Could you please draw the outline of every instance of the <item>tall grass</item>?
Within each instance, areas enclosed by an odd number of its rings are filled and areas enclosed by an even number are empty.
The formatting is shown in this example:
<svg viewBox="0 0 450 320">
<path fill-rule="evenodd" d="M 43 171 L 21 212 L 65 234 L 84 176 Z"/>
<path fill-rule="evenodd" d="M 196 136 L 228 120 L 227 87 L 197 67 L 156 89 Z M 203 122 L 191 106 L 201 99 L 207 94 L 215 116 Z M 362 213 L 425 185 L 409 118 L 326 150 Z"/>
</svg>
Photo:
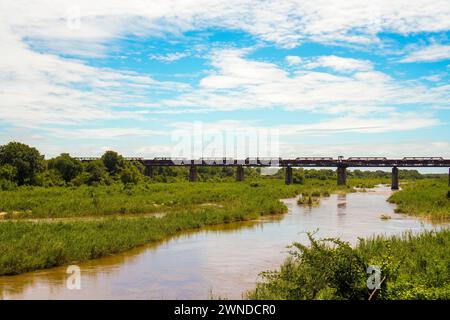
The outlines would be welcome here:
<svg viewBox="0 0 450 320">
<path fill-rule="evenodd" d="M 170 212 L 193 207 L 206 202 L 228 205 L 235 202 L 250 201 L 256 196 L 266 197 L 273 199 L 292 196 L 301 192 L 317 192 L 321 193 L 342 192 L 351 192 L 355 190 L 350 186 L 360 184 L 360 180 L 350 181 L 349 186 L 337 187 L 335 181 L 310 179 L 304 184 L 285 186 L 282 181 L 275 179 L 258 179 L 242 183 L 230 182 L 214 183 L 210 182 L 198 183 L 180 182 L 174 183 L 144 183 L 133 186 L 118 185 L 90 187 L 86 186 L 74 187 L 21 187 L 11 191 L 0 191 L 0 212 L 7 212 L 6 218 L 12 218 L 16 219 L 27 218 L 37 219 L 42 218 L 83 217 L 101 216 L 119 214 L 134 214 L 164 212 Z"/>
<path fill-rule="evenodd" d="M 411 215 L 426 217 L 436 220 L 446 220 L 450 219 L 450 194 L 447 179 L 427 179 L 425 180 L 419 180 L 411 181 L 404 186 L 404 189 L 395 193 L 389 198 L 389 202 L 397 204 L 397 210 L 395 211 Z"/>
<path fill-rule="evenodd" d="M 296 185 L 285 186 L 281 181 L 256 181 L 245 183 L 206 183 L 190 184 L 186 183 L 143 185 L 130 189 L 124 189 L 117 186 L 73 189 L 58 188 L 42 189 L 44 188 L 21 189 L 15 193 L 2 192 L 2 210 L 22 210 L 13 220 L 0 222 L 0 275 L 14 274 L 97 258 L 106 255 L 121 252 L 145 243 L 161 240 L 183 230 L 199 228 L 203 226 L 253 219 L 263 215 L 284 213 L 288 209 L 278 199 L 293 197 L 302 190 L 313 187 Z M 138 217 L 134 219 L 119 219 L 114 216 L 100 220 L 89 219 L 52 222 L 39 219 L 49 217 L 79 217 L 122 212 L 123 207 L 125 212 L 136 213 L 164 210 L 166 214 L 162 218 L 150 217 Z M 34 217 L 33 222 L 19 219 L 21 217 Z M 199 204 L 212 203 L 221 205 L 203 206 Z"/>
<path fill-rule="evenodd" d="M 301 193 L 313 193 L 326 194 L 336 192 L 353 192 L 352 186 L 361 182 L 349 180 L 349 186 L 336 186 L 336 181 L 308 179 L 305 183 L 286 186 L 283 181 L 276 179 L 257 179 L 244 182 L 200 183 L 179 182 L 175 183 L 144 183 L 129 187 L 119 185 L 92 187 L 83 186 L 78 188 L 56 187 L 49 188 L 35 187 L 20 187 L 13 191 L 0 191 L 0 211 L 7 212 L 6 220 L 0 222 L 0 275 L 14 274 L 71 263 L 78 262 L 120 252 L 149 242 L 158 241 L 182 231 L 209 225 L 254 219 L 262 215 L 284 213 L 287 209 L 278 199 L 293 197 Z M 162 218 L 138 216 L 140 213 L 165 212 Z M 132 214 L 137 215 L 134 219 L 118 219 L 116 215 L 127 216 Z M 73 219 L 64 221 L 49 221 L 43 218 L 67 218 Z M 76 219 L 83 217 L 98 217 L 106 217 L 102 219 Z"/>
</svg>

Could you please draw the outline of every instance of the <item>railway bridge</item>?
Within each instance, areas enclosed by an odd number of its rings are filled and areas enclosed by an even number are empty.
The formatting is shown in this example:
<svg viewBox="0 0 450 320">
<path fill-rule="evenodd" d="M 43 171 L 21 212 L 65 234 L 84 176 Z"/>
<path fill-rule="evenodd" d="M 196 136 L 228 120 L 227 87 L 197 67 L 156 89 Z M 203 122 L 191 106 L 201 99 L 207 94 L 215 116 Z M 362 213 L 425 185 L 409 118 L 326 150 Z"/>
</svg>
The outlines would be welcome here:
<svg viewBox="0 0 450 320">
<path fill-rule="evenodd" d="M 293 184 L 293 168 L 336 168 L 337 172 L 337 185 L 345 185 L 347 177 L 347 168 L 392 168 L 391 187 L 394 191 L 399 188 L 399 168 L 415 168 L 450 167 L 450 159 L 445 159 L 441 157 L 407 157 L 395 159 L 390 159 L 383 157 L 353 157 L 345 158 L 341 156 L 336 158 L 328 157 L 312 157 L 282 158 L 265 158 L 261 157 L 241 159 L 225 158 L 203 158 L 195 159 L 177 158 L 157 157 L 150 159 L 135 157 L 124 158 L 127 160 L 140 162 L 147 168 L 162 166 L 182 166 L 189 167 L 189 180 L 193 182 L 197 181 L 197 168 L 201 166 L 224 167 L 236 167 L 236 181 L 244 181 L 244 167 L 278 167 L 285 168 L 285 184 Z M 80 157 L 79 161 L 91 161 L 99 159 L 91 157 Z M 449 170 L 449 187 L 450 185 L 450 168 Z"/>
</svg>

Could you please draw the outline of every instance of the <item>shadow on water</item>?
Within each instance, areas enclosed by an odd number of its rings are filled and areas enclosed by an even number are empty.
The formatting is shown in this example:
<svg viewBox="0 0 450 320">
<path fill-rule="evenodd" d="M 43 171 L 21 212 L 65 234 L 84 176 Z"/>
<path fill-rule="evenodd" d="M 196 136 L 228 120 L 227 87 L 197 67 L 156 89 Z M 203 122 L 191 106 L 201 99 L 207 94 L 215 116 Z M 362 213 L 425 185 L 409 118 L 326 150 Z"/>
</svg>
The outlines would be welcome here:
<svg viewBox="0 0 450 320">
<path fill-rule="evenodd" d="M 253 288 L 260 272 L 278 267 L 287 256 L 287 246 L 296 241 L 307 243 L 306 231 L 318 230 L 317 237 L 339 237 L 356 245 L 358 237 L 367 237 L 377 234 L 394 235 L 409 230 L 417 232 L 437 227 L 428 222 L 394 213 L 394 205 L 385 202 L 391 192 L 387 187 L 380 187 L 366 192 L 334 195 L 321 199 L 320 205 L 311 207 L 298 206 L 295 199 L 286 199 L 282 201 L 290 208 L 288 214 L 261 218 L 255 221 L 238 222 L 204 228 L 181 233 L 174 237 L 157 243 L 148 244 L 123 253 L 79 264 L 81 271 L 81 290 L 69 290 L 66 285 L 69 276 L 66 272 L 66 266 L 33 272 L 15 276 L 0 277 L 0 297 L 6 299 L 204 299 L 211 295 L 230 298 L 242 298 L 243 293 Z M 393 218 L 386 220 L 380 219 L 380 214 L 388 214 Z"/>
</svg>

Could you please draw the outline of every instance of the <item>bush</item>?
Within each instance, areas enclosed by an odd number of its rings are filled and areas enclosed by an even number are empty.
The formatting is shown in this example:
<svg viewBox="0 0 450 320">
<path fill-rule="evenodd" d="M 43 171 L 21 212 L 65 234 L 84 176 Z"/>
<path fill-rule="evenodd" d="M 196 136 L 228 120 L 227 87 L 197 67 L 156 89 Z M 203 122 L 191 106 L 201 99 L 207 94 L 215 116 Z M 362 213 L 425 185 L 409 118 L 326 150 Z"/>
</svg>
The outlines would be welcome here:
<svg viewBox="0 0 450 320">
<path fill-rule="evenodd" d="M 11 181 L 6 179 L 0 178 L 0 190 L 5 191 L 9 190 L 13 190 L 17 188 L 17 184 Z"/>
<path fill-rule="evenodd" d="M 319 240 L 314 239 L 312 234 L 308 233 L 311 246 L 305 246 L 299 243 L 292 244 L 295 251 L 291 251 L 291 256 L 282 266 L 280 272 L 267 272 L 262 274 L 266 281 L 258 284 L 256 290 L 249 295 L 251 299 L 285 299 L 289 300 L 332 299 L 363 299 L 367 296 L 366 281 L 366 265 L 361 255 L 347 243 L 334 238 Z"/>
</svg>

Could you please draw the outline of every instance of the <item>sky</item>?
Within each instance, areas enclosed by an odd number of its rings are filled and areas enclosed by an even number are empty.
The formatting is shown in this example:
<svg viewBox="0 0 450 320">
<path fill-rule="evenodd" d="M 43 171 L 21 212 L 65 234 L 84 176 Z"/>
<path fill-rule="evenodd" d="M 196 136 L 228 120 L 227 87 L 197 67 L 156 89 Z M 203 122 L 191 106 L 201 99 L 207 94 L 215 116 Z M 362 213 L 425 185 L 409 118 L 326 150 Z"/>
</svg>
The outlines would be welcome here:
<svg viewBox="0 0 450 320">
<path fill-rule="evenodd" d="M 19 141 L 35 146 L 48 158 L 66 152 L 76 156 L 97 156 L 111 148 L 127 156 L 151 157 L 172 155 L 175 133 L 201 126 L 202 130 L 225 131 L 277 132 L 277 153 L 283 157 L 314 156 L 433 156 L 450 157 L 450 1 L 428 0 L 257 1 L 173 0 L 24 1 L 0 0 L 0 144 Z"/>
</svg>

